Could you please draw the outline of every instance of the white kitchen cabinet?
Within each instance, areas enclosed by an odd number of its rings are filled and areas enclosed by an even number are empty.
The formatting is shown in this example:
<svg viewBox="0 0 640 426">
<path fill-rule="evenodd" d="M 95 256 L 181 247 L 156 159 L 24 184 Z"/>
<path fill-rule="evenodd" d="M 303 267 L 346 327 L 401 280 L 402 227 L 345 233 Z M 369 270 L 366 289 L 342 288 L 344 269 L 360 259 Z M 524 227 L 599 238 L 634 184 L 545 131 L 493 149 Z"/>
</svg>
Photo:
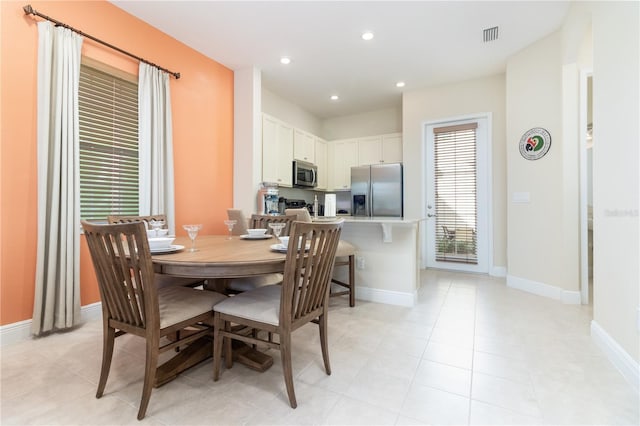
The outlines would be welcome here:
<svg viewBox="0 0 640 426">
<path fill-rule="evenodd" d="M 322 190 L 328 189 L 329 174 L 328 161 L 328 149 L 327 142 L 319 138 L 315 138 L 314 142 L 315 146 L 315 163 L 317 167 L 318 176 L 317 189 Z"/>
<path fill-rule="evenodd" d="M 373 137 L 359 138 L 357 142 L 358 146 L 358 161 L 359 165 L 367 165 L 380 163 L 382 159 L 382 136 L 371 136 Z"/>
<path fill-rule="evenodd" d="M 402 136 L 399 132 L 394 134 L 390 134 L 367 137 L 358 139 L 358 151 L 359 165 L 402 162 Z"/>
<path fill-rule="evenodd" d="M 388 134 L 382 136 L 382 161 L 385 163 L 394 163 L 403 162 L 402 133 L 396 133 L 394 134 Z"/>
<path fill-rule="evenodd" d="M 294 129 L 294 145 L 293 154 L 295 159 L 315 164 L 315 138 L 313 135 L 298 129 Z"/>
<path fill-rule="evenodd" d="M 263 168 L 262 179 L 265 182 L 274 182 L 282 186 L 292 187 L 292 171 L 294 128 L 276 119 L 265 114 L 263 115 L 262 138 L 262 164 Z"/>
<path fill-rule="evenodd" d="M 333 181 L 331 186 L 333 190 L 349 190 L 351 181 L 351 167 L 358 165 L 358 141 L 355 139 L 351 139 L 347 140 L 342 140 L 331 142 L 332 154 L 330 157 L 333 169 L 332 173 Z"/>
</svg>

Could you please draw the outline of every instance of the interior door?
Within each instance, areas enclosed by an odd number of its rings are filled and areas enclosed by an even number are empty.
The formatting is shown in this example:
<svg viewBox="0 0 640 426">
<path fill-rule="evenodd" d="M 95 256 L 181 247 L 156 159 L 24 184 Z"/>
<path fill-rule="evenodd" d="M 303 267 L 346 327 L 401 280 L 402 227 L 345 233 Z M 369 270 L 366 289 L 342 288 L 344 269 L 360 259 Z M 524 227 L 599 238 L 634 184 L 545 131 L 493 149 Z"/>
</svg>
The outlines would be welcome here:
<svg viewBox="0 0 640 426">
<path fill-rule="evenodd" d="M 488 273 L 488 234 L 488 120 L 487 116 L 460 120 L 431 123 L 426 125 L 425 133 L 426 155 L 426 203 L 425 207 L 426 231 L 423 263 L 426 267 L 462 271 Z"/>
</svg>

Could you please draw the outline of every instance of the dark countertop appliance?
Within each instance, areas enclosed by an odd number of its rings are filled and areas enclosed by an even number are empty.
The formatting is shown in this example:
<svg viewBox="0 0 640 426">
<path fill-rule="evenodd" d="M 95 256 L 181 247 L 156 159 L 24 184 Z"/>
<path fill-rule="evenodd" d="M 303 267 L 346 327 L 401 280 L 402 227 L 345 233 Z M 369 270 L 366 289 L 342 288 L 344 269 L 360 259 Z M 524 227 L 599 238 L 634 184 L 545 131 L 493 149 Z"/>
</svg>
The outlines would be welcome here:
<svg viewBox="0 0 640 426">
<path fill-rule="evenodd" d="M 352 216 L 372 216 L 403 217 L 403 171 L 401 163 L 392 163 L 367 166 L 351 167 L 351 174 Z"/>
<path fill-rule="evenodd" d="M 285 204 L 286 208 L 299 208 L 306 207 L 307 203 L 304 199 L 285 199 Z"/>
<path fill-rule="evenodd" d="M 312 216 L 314 213 L 313 208 L 313 204 L 308 204 L 306 200 L 302 199 L 285 199 L 284 202 L 285 208 L 307 208 Z M 318 214 L 322 216 L 324 209 L 322 204 L 319 204 L 318 209 L 319 210 Z M 284 211 L 281 213 L 284 214 Z"/>
</svg>

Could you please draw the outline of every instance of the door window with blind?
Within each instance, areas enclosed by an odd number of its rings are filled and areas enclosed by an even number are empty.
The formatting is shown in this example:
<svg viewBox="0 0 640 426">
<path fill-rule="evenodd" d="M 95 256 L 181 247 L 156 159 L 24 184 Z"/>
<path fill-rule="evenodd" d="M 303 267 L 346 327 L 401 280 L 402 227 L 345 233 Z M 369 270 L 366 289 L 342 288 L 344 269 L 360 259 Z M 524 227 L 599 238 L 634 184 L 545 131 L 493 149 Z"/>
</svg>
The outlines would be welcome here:
<svg viewBox="0 0 640 426">
<path fill-rule="evenodd" d="M 138 86 L 136 76 L 123 76 L 121 72 L 108 72 L 82 63 L 80 77 L 79 90 L 80 164 L 80 190 L 81 218 L 85 220 L 104 221 L 109 214 L 138 215 L 139 206 L 138 141 Z"/>
<path fill-rule="evenodd" d="M 483 119 L 438 123 L 427 126 L 427 203 L 427 257 L 426 266 L 480 272 L 487 272 L 487 212 L 487 158 L 486 154 L 487 136 L 487 120 Z"/>
<path fill-rule="evenodd" d="M 477 232 L 476 161 L 476 136 L 477 122 L 466 124 L 434 128 L 435 180 L 436 232 L 437 245 L 436 260 L 477 264 L 476 236 Z"/>
</svg>

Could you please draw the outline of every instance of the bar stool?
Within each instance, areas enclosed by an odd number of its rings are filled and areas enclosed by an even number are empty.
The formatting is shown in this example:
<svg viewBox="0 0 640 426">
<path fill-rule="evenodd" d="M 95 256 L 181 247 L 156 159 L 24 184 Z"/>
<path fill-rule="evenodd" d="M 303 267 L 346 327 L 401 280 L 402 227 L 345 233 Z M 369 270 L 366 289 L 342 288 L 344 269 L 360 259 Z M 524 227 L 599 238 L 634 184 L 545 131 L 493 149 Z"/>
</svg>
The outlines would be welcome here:
<svg viewBox="0 0 640 426">
<path fill-rule="evenodd" d="M 341 239 L 338 245 L 334 267 L 348 267 L 348 283 L 332 277 L 331 282 L 345 289 L 334 290 L 335 286 L 331 286 L 330 297 L 342 296 L 348 294 L 350 307 L 355 307 L 355 258 L 356 248 L 350 243 Z M 312 221 L 309 211 L 305 208 L 297 208 L 293 209 L 285 209 L 285 215 L 296 215 L 298 221 L 308 222 Z"/>
<path fill-rule="evenodd" d="M 355 256 L 356 248 L 350 243 L 343 240 L 339 240 L 334 267 L 339 267 L 348 266 L 348 283 L 344 282 L 332 277 L 331 282 L 346 289 L 342 290 L 334 291 L 333 285 L 330 294 L 331 297 L 340 296 L 347 294 L 349 295 L 349 303 L 350 307 L 355 307 Z"/>
</svg>

